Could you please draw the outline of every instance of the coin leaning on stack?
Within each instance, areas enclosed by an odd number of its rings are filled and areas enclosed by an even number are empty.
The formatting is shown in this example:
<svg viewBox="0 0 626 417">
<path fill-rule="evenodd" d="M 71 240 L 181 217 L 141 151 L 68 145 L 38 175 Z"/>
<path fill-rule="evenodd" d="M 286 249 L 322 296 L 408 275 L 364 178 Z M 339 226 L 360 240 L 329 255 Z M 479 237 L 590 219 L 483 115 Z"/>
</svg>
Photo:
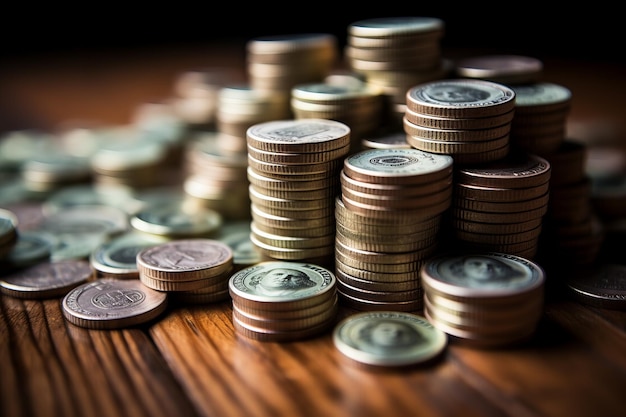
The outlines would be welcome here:
<svg viewBox="0 0 626 417">
<path fill-rule="evenodd" d="M 419 283 L 419 269 L 424 260 L 436 250 L 442 215 L 450 207 L 452 191 L 452 160 L 451 156 L 433 154 L 415 149 L 375 149 L 362 151 L 346 158 L 340 175 L 342 195 L 336 198 L 336 220 L 335 263 L 338 290 L 342 303 L 358 310 L 393 310 L 411 311 L 422 309 L 422 290 Z"/>
<path fill-rule="evenodd" d="M 232 322 L 237 333 L 256 340 L 277 342 L 298 340 L 313 337 L 331 328 L 335 323 L 338 307 L 335 276 L 330 270 L 318 265 L 292 261 L 266 261 L 243 269 L 233 274 L 228 283 L 233 307 Z"/>
<path fill-rule="evenodd" d="M 522 257 L 494 252 L 470 252 L 461 254 L 448 254 L 429 259 L 423 266 L 420 272 L 422 285 L 424 289 L 424 315 L 436 327 L 458 340 L 482 347 L 497 347 L 518 343 L 530 337 L 535 331 L 543 311 L 545 272 L 539 265 Z"/>
<path fill-rule="evenodd" d="M 265 258 L 283 260 L 312 260 L 328 258 L 333 252 L 333 242 L 335 233 L 334 198 L 339 192 L 338 174 L 344 157 L 350 150 L 350 128 L 343 123 L 324 119 L 298 119 L 267 122 L 250 127 L 247 134 L 248 144 L 248 172 L 252 219 L 251 228 L 251 240 Z"/>
<path fill-rule="evenodd" d="M 515 92 L 510 88 L 500 84 L 482 80 L 457 79 L 433 81 L 412 87 L 406 93 L 406 109 L 403 121 L 403 128 L 407 135 L 407 141 L 412 147 L 433 153 L 453 155 L 455 164 L 473 164 L 497 160 L 506 156 L 510 151 L 509 135 L 515 107 Z"/>
</svg>

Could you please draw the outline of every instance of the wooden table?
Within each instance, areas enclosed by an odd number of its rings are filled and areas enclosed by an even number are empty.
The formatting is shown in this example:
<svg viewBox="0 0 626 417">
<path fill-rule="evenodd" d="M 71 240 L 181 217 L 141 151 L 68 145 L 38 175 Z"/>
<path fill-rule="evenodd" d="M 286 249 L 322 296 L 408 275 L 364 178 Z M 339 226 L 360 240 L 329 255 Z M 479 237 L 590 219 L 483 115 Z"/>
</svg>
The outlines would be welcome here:
<svg viewBox="0 0 626 417">
<path fill-rule="evenodd" d="M 626 409 L 626 311 L 593 307 L 574 301 L 558 291 L 549 295 L 537 331 L 530 341 L 514 348 L 480 349 L 451 341 L 442 356 L 430 364 L 398 369 L 374 369 L 356 365 L 335 349 L 329 333 L 307 340 L 284 343 L 259 342 L 239 335 L 233 330 L 230 301 L 198 306 L 172 305 L 160 319 L 142 326 L 111 331 L 91 330 L 72 325 L 63 318 L 59 299 L 27 300 L 0 295 L 0 415 L 4 417 L 215 416 L 525 416 L 623 416 Z M 244 52 L 232 47 L 207 46 L 188 49 L 139 51 L 119 54 L 14 61 L 0 69 L 0 127 L 4 131 L 26 127 L 51 128 L 68 119 L 124 123 L 138 104 L 169 96 L 174 78 L 182 70 L 216 64 L 229 64 L 241 72 Z M 622 140 L 626 128 L 623 99 L 626 95 L 623 65 L 570 61 L 546 61 L 546 78 L 570 87 L 574 98 L 569 127 L 572 134 L 594 143 L 610 138 Z M 565 278 L 556 274 L 546 279 L 556 281 Z M 352 313 L 343 307 L 338 317 Z"/>
</svg>

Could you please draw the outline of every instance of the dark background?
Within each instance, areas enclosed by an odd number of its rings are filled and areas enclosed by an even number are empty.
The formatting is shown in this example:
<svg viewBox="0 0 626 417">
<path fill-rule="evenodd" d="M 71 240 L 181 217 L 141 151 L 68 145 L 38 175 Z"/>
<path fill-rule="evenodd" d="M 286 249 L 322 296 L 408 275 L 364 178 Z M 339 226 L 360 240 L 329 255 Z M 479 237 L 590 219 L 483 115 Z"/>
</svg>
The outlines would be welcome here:
<svg viewBox="0 0 626 417">
<path fill-rule="evenodd" d="M 3 13 L 3 24 L 0 34 L 0 53 L 3 58 L 9 58 L 141 48 L 152 48 L 207 44 L 217 42 L 243 42 L 253 37 L 295 33 L 320 32 L 336 34 L 341 46 L 345 43 L 348 25 L 362 19 L 399 16 L 423 16 L 438 17 L 446 23 L 443 48 L 491 49 L 505 53 L 518 53 L 542 58 L 546 56 L 599 61 L 624 62 L 623 32 L 625 28 L 621 14 L 602 3 L 594 2 L 584 9 L 556 9 L 545 2 L 499 2 L 490 7 L 475 1 L 458 4 L 434 1 L 428 5 L 382 1 L 370 5 L 311 0 L 286 3 L 258 2 L 251 4 L 238 2 L 187 4 L 183 2 L 155 2 L 143 5 L 102 3 L 84 3 L 62 11 L 57 7 L 47 10 L 39 6 L 14 6 L 14 10 Z"/>
</svg>

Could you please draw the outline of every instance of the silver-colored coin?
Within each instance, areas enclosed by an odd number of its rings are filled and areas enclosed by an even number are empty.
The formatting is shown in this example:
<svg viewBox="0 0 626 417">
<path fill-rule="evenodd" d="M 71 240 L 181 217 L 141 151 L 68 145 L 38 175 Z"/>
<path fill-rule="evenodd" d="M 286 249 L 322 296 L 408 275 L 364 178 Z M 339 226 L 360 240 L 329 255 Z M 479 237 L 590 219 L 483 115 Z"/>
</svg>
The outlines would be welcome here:
<svg viewBox="0 0 626 417">
<path fill-rule="evenodd" d="M 583 303 L 604 308 L 622 309 L 626 309 L 626 266 L 621 264 L 605 264 L 597 267 L 591 271 L 586 269 L 579 271 L 566 281 L 570 292 L 575 298 Z"/>
<path fill-rule="evenodd" d="M 385 366 L 402 366 L 420 363 L 434 358 L 444 350 L 447 344 L 447 334 L 431 325 L 426 318 L 416 314 L 406 312 L 386 311 L 373 311 L 360 313 L 349 316 L 338 324 L 333 331 L 333 341 L 336 348 L 344 355 L 356 361 L 370 365 Z"/>
<path fill-rule="evenodd" d="M 533 292 L 543 287 L 545 279 L 545 271 L 537 264 L 522 257 L 504 253 L 494 252 L 467 253 L 456 255 L 445 255 L 429 259 L 422 267 L 420 273 L 425 291 L 431 289 L 450 296 L 467 297 L 485 297 L 492 298 L 516 296 L 524 293 Z"/>
<path fill-rule="evenodd" d="M 84 260 L 65 260 L 67 261 L 47 262 L 43 262 L 24 268 L 18 270 L 0 279 L 0 292 L 15 297 L 33 299 L 52 298 L 66 294 L 71 289 L 90 280 L 93 276 L 94 272 L 89 263 Z"/>
<path fill-rule="evenodd" d="M 131 226 L 135 229 L 142 232 L 158 235 L 172 237 L 206 236 L 216 231 L 223 222 L 221 214 L 214 210 L 206 208 L 189 208 L 182 204 L 175 202 L 175 203 L 160 205 L 152 205 L 141 210 L 133 215 L 130 220 Z"/>
<path fill-rule="evenodd" d="M 144 323 L 155 318 L 163 312 L 167 305 L 167 293 L 154 290 L 147 287 L 138 280 L 122 280 L 110 278 L 103 278 L 80 285 L 66 294 L 62 301 L 63 314 L 66 319 L 76 325 L 94 329 L 114 329 Z"/>
<path fill-rule="evenodd" d="M 432 32 L 443 32 L 445 25 L 443 20 L 433 17 L 407 16 L 405 17 L 385 17 L 361 20 L 351 23 L 348 28 L 348 32 L 350 36 L 379 38 L 380 37 L 390 37 L 404 35 L 417 35 Z"/>
<path fill-rule="evenodd" d="M 495 116 L 504 114 L 514 109 L 516 101 L 516 94 L 514 90 L 507 86 L 489 81 L 469 79 L 458 79 L 456 80 L 439 80 L 426 83 L 410 88 L 407 92 L 406 99 L 407 108 L 417 113 L 446 117 L 470 118 Z"/>
<path fill-rule="evenodd" d="M 335 289 L 336 279 L 335 275 L 327 269 L 317 265 L 301 262 L 279 261 L 266 261 L 244 269 L 234 274 L 229 281 L 229 287 L 234 298 L 249 300 L 257 302 L 287 302 L 319 297 Z"/>
</svg>

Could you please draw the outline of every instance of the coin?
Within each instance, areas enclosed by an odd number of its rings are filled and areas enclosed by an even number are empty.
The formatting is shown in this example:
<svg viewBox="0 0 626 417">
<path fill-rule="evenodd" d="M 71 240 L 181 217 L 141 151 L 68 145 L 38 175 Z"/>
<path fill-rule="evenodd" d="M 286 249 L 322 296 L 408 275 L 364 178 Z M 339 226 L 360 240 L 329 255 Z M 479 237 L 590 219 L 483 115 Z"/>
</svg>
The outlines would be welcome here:
<svg viewBox="0 0 626 417">
<path fill-rule="evenodd" d="M 595 267 L 591 271 L 586 269 L 577 272 L 567 280 L 567 285 L 574 298 L 584 303 L 603 308 L 622 309 L 626 309 L 626 265 L 618 264 L 604 264 Z"/>
<path fill-rule="evenodd" d="M 380 366 L 402 366 L 420 363 L 433 359 L 443 351 L 447 344 L 447 334 L 431 325 L 426 318 L 416 314 L 406 312 L 384 311 L 358 313 L 350 316 L 338 323 L 333 332 L 333 341 L 336 348 L 347 357 L 361 363 Z"/>
<path fill-rule="evenodd" d="M 165 311 L 167 304 L 167 294 L 149 288 L 137 280 L 122 280 L 111 278 L 103 278 L 77 286 L 62 299 L 63 315 L 68 321 L 76 325 L 93 329 L 113 329 L 136 325 L 144 323 L 155 318 Z"/>
<path fill-rule="evenodd" d="M 35 265 L 18 270 L 0 279 L 0 292 L 15 297 L 33 299 L 52 298 L 66 294 L 71 289 L 89 280 L 94 276 L 94 272 L 89 263 L 85 260 L 64 260 L 66 261 L 47 262 L 42 262 Z"/>
</svg>

